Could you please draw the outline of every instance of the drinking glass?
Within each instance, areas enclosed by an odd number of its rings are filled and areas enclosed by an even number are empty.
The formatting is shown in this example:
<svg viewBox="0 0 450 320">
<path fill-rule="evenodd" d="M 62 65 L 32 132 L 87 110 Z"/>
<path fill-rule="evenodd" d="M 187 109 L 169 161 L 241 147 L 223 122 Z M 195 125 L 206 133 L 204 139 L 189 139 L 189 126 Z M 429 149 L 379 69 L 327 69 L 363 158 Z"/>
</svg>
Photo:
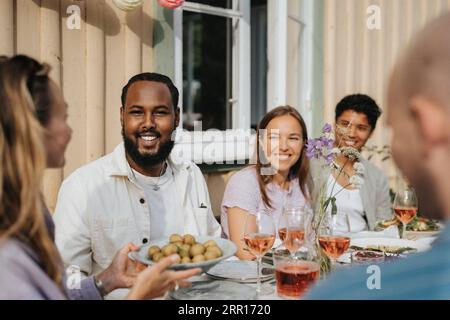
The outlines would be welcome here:
<svg viewBox="0 0 450 320">
<path fill-rule="evenodd" d="M 349 216 L 345 213 L 340 213 L 338 218 L 338 214 L 334 215 L 328 214 L 321 225 L 319 229 L 319 244 L 323 252 L 330 258 L 332 265 L 335 265 L 339 257 L 340 257 L 346 252 L 349 247 L 350 243 L 350 237 L 348 236 L 351 230 L 350 225 Z M 339 217 L 339 229 L 337 229 L 338 223 L 338 219 Z"/>
<path fill-rule="evenodd" d="M 273 217 L 269 211 L 261 210 L 253 214 L 248 214 L 244 228 L 244 241 L 249 251 L 256 256 L 257 268 L 257 286 L 256 290 L 258 295 L 266 295 L 273 292 L 273 288 L 271 287 L 261 285 L 261 264 L 262 258 L 272 247 L 275 241 L 276 235 L 276 229 Z"/>
<path fill-rule="evenodd" d="M 320 276 L 320 266 L 317 262 L 294 258 L 284 250 L 275 250 L 273 255 L 275 270 L 277 293 L 280 297 L 287 299 L 300 299 L 303 294 L 312 286 L 315 281 L 319 280 Z"/>
<path fill-rule="evenodd" d="M 290 253 L 291 257 L 294 257 L 296 253 L 303 246 L 305 238 L 305 231 L 306 223 L 308 216 L 308 212 L 302 207 L 294 207 L 290 208 L 285 208 L 280 217 L 278 228 L 278 234 L 280 239 L 285 247 Z"/>
<path fill-rule="evenodd" d="M 406 225 L 412 221 L 417 214 L 418 206 L 418 200 L 415 192 L 412 187 L 407 186 L 397 191 L 395 195 L 394 202 L 393 206 L 395 214 L 402 224 L 402 231 L 401 238 L 405 238 Z"/>
</svg>

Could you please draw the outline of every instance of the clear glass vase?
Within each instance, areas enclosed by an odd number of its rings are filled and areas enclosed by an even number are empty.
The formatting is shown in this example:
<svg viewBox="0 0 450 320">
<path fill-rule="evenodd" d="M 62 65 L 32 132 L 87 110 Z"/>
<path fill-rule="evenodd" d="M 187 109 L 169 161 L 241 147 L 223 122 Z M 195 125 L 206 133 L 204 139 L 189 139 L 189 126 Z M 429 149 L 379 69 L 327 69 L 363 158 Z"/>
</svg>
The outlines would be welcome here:
<svg viewBox="0 0 450 320">
<path fill-rule="evenodd" d="M 311 222 L 311 226 L 309 232 L 308 259 L 312 261 L 316 261 L 320 265 L 321 277 L 322 279 L 326 277 L 331 270 L 331 261 L 327 255 L 323 251 L 320 246 L 319 241 L 319 236 L 325 232 L 332 232 L 332 219 L 331 215 L 327 213 L 321 205 L 317 205 Z"/>
<path fill-rule="evenodd" d="M 322 159 L 313 159 L 310 163 L 313 181 L 312 202 L 312 208 L 313 212 L 309 232 L 309 245 L 308 249 L 309 253 L 309 259 L 313 260 L 320 264 L 321 268 L 321 279 L 327 276 L 331 269 L 331 261 L 322 250 L 319 244 L 319 237 L 321 230 L 330 228 L 332 224 L 331 214 L 328 214 L 326 209 L 327 193 L 327 185 L 331 170 L 330 166 Z"/>
</svg>

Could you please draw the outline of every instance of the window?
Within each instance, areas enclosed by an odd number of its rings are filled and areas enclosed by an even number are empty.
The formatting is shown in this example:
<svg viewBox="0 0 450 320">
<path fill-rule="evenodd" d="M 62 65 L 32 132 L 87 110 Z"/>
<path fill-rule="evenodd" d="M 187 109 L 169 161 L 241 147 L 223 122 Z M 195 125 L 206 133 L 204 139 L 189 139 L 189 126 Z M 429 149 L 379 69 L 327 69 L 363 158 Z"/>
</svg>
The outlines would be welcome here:
<svg viewBox="0 0 450 320">
<path fill-rule="evenodd" d="M 198 162 L 215 162 L 248 159 L 250 153 L 251 101 L 251 30 L 250 25 L 252 0 L 196 0 L 186 1 L 184 5 L 175 11 L 174 18 L 175 50 L 175 82 L 180 91 L 180 99 L 182 111 L 181 124 L 182 129 L 177 138 L 177 147 L 182 149 L 182 156 Z M 199 135 L 199 130 L 204 132 Z"/>
<path fill-rule="evenodd" d="M 257 125 L 267 111 L 267 78 L 268 62 L 267 47 L 268 43 L 267 20 L 267 0 L 252 0 L 251 13 L 251 95 L 251 128 L 256 129 Z"/>
<path fill-rule="evenodd" d="M 255 138 L 253 131 L 264 114 L 275 106 L 289 103 L 299 108 L 306 120 L 308 127 L 311 127 L 312 117 L 311 106 L 313 58 L 313 34 L 312 23 L 314 15 L 314 5 L 312 1 L 281 0 L 272 1 L 264 0 L 187 0 L 184 5 L 174 11 L 175 59 L 175 82 L 180 91 L 180 102 L 182 110 L 181 125 L 178 134 L 176 148 L 183 158 L 187 158 L 198 163 L 218 163 L 247 160 L 252 156 Z"/>
<path fill-rule="evenodd" d="M 202 130 L 207 130 L 212 128 L 221 130 L 232 129 L 231 113 L 232 85 L 232 26 L 231 19 L 220 16 L 184 11 L 183 16 L 183 102 L 183 128 L 190 131 L 194 130 L 194 121 L 202 121 Z M 231 2 L 227 0 L 222 2 Z"/>
</svg>

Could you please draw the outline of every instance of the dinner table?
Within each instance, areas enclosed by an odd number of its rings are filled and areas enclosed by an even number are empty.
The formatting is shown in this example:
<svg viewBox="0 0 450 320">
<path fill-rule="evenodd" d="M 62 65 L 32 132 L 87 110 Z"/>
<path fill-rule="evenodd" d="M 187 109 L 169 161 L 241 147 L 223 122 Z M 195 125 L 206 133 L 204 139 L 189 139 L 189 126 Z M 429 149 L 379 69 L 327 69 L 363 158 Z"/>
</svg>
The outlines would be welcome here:
<svg viewBox="0 0 450 320">
<path fill-rule="evenodd" d="M 254 276 L 252 281 L 239 281 L 239 279 L 227 279 L 226 277 L 212 276 L 210 271 L 191 278 L 190 280 L 193 284 L 192 288 L 203 288 L 200 290 L 181 288 L 168 294 L 165 299 L 188 300 L 207 300 L 211 298 L 215 300 L 285 300 L 277 294 L 276 281 L 274 276 L 270 277 L 266 275 L 274 271 L 274 267 L 269 254 L 263 260 L 263 268 L 266 272 L 265 281 L 261 283 L 272 288 L 270 294 L 264 294 L 256 295 L 256 282 Z M 352 246 L 365 247 L 372 247 L 376 246 L 385 247 L 410 247 L 419 252 L 422 252 L 430 249 L 434 240 L 436 239 L 437 233 L 425 233 L 422 235 L 416 233 L 412 233 L 404 239 L 400 239 L 397 228 L 391 227 L 381 231 L 365 231 L 349 234 L 350 239 L 350 249 Z M 255 262 L 241 262 L 236 256 L 232 256 L 216 265 L 215 267 L 220 269 L 221 264 L 226 271 L 231 272 L 229 266 L 238 265 L 244 263 L 244 268 L 248 268 L 254 271 L 255 276 L 257 271 Z M 333 265 L 331 273 L 337 272 L 342 269 L 352 267 L 354 264 L 352 259 L 351 250 L 349 250 Z M 230 293 L 222 296 L 215 295 L 209 296 L 209 290 L 213 291 L 220 285 L 229 286 L 228 290 L 223 290 Z M 274 247 L 279 246 L 278 242 Z"/>
</svg>

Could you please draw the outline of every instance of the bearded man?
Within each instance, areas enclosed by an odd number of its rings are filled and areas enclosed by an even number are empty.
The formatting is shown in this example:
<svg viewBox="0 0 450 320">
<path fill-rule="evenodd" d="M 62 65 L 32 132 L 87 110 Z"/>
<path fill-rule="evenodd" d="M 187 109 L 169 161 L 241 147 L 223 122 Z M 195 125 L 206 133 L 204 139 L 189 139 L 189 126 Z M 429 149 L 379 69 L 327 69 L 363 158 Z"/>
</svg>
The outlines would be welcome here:
<svg viewBox="0 0 450 320">
<path fill-rule="evenodd" d="M 155 73 L 144 73 L 132 77 L 122 91 L 120 115 L 123 141 L 112 153 L 80 168 L 70 175 L 63 183 L 59 193 L 55 212 L 56 234 L 56 243 L 66 264 L 79 267 L 83 275 L 96 275 L 110 264 L 116 252 L 127 243 L 145 244 L 155 239 L 168 238 L 172 234 L 191 234 L 195 236 L 220 236 L 221 228 L 212 212 L 207 187 L 201 171 L 194 163 L 172 157 L 171 152 L 174 146 L 174 133 L 179 123 L 178 91 L 169 77 Z M 111 297 L 120 298 L 126 294 L 120 293 Z"/>
</svg>

